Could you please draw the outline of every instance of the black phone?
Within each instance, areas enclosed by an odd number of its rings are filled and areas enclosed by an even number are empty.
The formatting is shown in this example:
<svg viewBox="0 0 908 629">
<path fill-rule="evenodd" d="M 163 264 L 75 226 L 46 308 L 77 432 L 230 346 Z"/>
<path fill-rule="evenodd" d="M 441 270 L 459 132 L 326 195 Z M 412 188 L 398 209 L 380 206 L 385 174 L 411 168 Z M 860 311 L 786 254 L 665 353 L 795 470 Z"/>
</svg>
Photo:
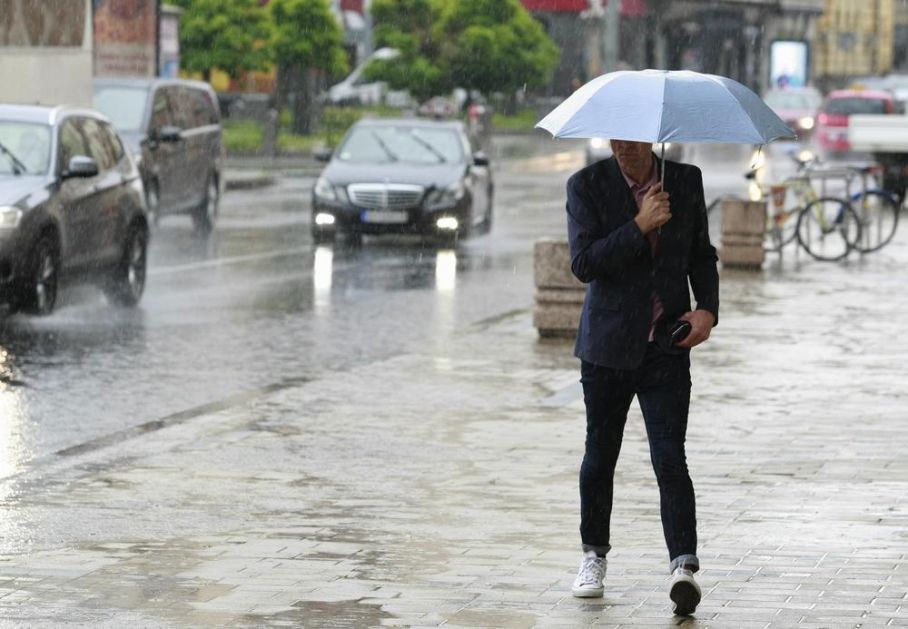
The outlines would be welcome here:
<svg viewBox="0 0 908 629">
<path fill-rule="evenodd" d="M 688 336 L 692 328 L 691 324 L 685 320 L 680 320 L 675 322 L 669 331 L 670 344 L 673 345 L 681 341 Z"/>
</svg>

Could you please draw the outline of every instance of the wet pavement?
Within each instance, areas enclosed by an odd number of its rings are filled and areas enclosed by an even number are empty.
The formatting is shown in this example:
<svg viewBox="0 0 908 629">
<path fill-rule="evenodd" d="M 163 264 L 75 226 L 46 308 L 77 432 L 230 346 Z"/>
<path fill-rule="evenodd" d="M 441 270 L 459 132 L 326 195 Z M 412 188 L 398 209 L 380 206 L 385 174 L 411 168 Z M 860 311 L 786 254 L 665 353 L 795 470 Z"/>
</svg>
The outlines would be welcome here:
<svg viewBox="0 0 908 629">
<path fill-rule="evenodd" d="M 560 221 L 560 207 L 549 205 L 550 187 L 504 166 L 499 178 L 497 228 L 491 235 L 471 239 L 455 249 L 441 249 L 415 241 L 369 240 L 364 248 L 314 246 L 309 233 L 309 197 L 314 178 L 286 178 L 268 189 L 229 191 L 225 196 L 217 232 L 207 240 L 197 240 L 186 217 L 166 218 L 152 237 L 147 291 L 136 311 L 111 309 L 93 287 L 68 290 L 61 295 L 62 306 L 52 317 L 41 319 L 18 316 L 0 321 L 0 408 L 5 410 L 8 438 L 0 442 L 0 478 L 53 457 L 55 453 L 177 413 L 389 356 L 429 342 L 443 343 L 455 321 L 472 321 L 510 310 L 532 284 L 531 238 Z M 513 156 L 521 144 L 510 141 L 499 152 Z M 523 151 L 531 156 L 547 146 L 531 142 Z M 459 299 L 449 298 L 455 284 Z"/>
<path fill-rule="evenodd" d="M 186 251 L 181 223 L 163 224 L 146 301 L 137 313 L 111 312 L 102 304 L 77 299 L 48 321 L 14 320 L 4 328 L 2 411 L 0 505 L 0 627 L 298 627 L 430 626 L 479 627 L 908 627 L 908 446 L 904 270 L 908 264 L 908 230 L 880 253 L 829 266 L 788 251 L 755 274 L 722 270 L 722 322 L 707 345 L 695 350 L 688 457 L 698 497 L 704 600 L 694 620 L 673 619 L 665 593 L 667 564 L 642 419 L 633 406 L 619 465 L 607 590 L 604 600 L 574 600 L 569 590 L 579 558 L 577 477 L 585 428 L 576 362 L 567 342 L 541 342 L 532 327 L 531 241 L 562 231 L 563 184 L 577 156 L 522 159 L 502 166 L 495 231 L 451 251 L 383 244 L 356 250 L 308 247 L 291 203 L 299 181 L 283 182 L 270 193 L 235 192 L 213 250 Z"/>
</svg>

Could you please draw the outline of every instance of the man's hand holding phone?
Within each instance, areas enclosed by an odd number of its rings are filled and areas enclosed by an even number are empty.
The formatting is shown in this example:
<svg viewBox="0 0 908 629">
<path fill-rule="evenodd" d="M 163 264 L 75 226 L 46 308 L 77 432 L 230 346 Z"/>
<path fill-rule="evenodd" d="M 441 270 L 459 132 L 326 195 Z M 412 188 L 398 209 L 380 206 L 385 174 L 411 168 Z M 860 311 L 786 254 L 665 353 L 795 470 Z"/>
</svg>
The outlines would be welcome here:
<svg viewBox="0 0 908 629">
<path fill-rule="evenodd" d="M 676 347 L 683 348 L 692 348 L 708 339 L 715 321 L 715 317 L 712 312 L 705 310 L 696 310 L 683 314 L 678 321 L 686 321 L 690 323 L 691 327 L 690 331 L 685 338 L 675 344 Z"/>
</svg>

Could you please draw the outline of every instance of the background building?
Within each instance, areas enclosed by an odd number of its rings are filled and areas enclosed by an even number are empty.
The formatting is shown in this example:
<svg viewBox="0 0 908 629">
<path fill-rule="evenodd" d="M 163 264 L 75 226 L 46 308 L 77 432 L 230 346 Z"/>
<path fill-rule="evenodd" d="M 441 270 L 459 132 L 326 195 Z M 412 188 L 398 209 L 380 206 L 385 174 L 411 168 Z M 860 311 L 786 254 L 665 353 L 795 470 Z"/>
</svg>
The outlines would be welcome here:
<svg viewBox="0 0 908 629">
<path fill-rule="evenodd" d="M 801 72 L 804 82 L 812 82 L 811 60 L 818 19 L 824 9 L 824 0 L 622 0 L 620 10 L 619 39 L 617 68 L 644 68 L 687 69 L 729 76 L 758 91 L 764 91 L 773 83 L 772 68 L 780 65 L 778 58 L 781 53 L 795 49 L 802 51 L 805 60 Z M 562 49 L 562 58 L 550 89 L 550 94 L 564 95 L 570 92 L 573 78 L 584 82 L 606 71 L 604 60 L 605 38 L 608 31 L 603 25 L 608 0 L 522 0 L 523 4 L 545 27 L 549 35 Z M 776 42 L 795 42 L 796 46 L 777 46 Z"/>
<path fill-rule="evenodd" d="M 3 87 L 2 98 L 4 102 L 25 103 L 90 105 L 92 101 L 93 42 L 90 0 L 5 0 L 0 6 L 0 83 Z"/>
<path fill-rule="evenodd" d="M 895 43 L 895 4 L 893 0 L 826 0 L 823 14 L 818 23 L 814 69 L 822 86 L 827 89 L 844 85 L 853 77 L 888 74 L 893 66 L 893 55 Z"/>
<path fill-rule="evenodd" d="M 158 30 L 159 0 L 131 0 L 127 3 L 120 0 L 92 0 L 93 8 L 94 40 L 94 74 L 101 77 L 124 76 L 155 77 L 158 73 Z"/>
</svg>

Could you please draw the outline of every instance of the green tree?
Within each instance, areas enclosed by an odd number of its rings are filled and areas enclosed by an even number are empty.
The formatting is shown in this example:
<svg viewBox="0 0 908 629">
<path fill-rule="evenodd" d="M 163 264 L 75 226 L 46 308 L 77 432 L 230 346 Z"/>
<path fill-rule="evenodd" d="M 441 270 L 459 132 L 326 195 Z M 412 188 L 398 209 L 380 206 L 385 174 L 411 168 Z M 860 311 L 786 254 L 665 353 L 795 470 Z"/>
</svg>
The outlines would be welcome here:
<svg viewBox="0 0 908 629">
<path fill-rule="evenodd" d="M 500 91 L 509 95 L 524 87 L 531 89 L 545 87 L 559 59 L 559 49 L 546 34 L 541 24 L 533 18 L 518 0 L 459 0 L 445 4 L 438 27 L 442 45 L 441 56 L 453 82 L 459 86 L 489 94 Z"/>
<path fill-rule="evenodd" d="M 392 89 L 407 89 L 417 98 L 421 100 L 450 89 L 452 85 L 448 79 L 448 74 L 441 60 L 441 48 L 434 33 L 441 15 L 441 4 L 436 0 L 373 0 L 371 7 L 376 47 L 392 47 L 400 51 L 400 56 L 390 60 L 376 60 L 370 63 L 364 75 L 371 80 L 386 81 Z"/>
<path fill-rule="evenodd" d="M 539 88 L 547 84 L 559 58 L 559 49 L 545 33 L 543 28 L 517 0 L 374 0 L 372 10 L 377 45 L 394 47 L 401 51 L 401 56 L 393 60 L 372 62 L 366 73 L 370 79 L 387 81 L 395 89 L 408 89 L 420 99 L 459 87 L 486 93 L 501 92 L 512 94 L 519 88 Z"/>
<path fill-rule="evenodd" d="M 311 133 L 316 112 L 315 99 L 319 76 L 343 74 L 349 69 L 342 45 L 342 31 L 330 8 L 329 0 L 272 0 L 270 5 L 273 24 L 272 53 L 278 69 L 278 109 L 281 110 L 289 95 L 294 114 L 294 131 L 298 133 Z"/>
<path fill-rule="evenodd" d="M 237 78 L 245 71 L 266 69 L 269 63 L 268 52 L 264 44 L 269 38 L 268 18 L 266 10 L 260 7 L 257 0 L 173 0 L 176 4 L 184 9 L 180 24 L 181 66 L 189 72 L 201 72 L 206 81 L 210 81 L 211 71 L 216 68 L 224 71 L 233 78 Z"/>
</svg>

